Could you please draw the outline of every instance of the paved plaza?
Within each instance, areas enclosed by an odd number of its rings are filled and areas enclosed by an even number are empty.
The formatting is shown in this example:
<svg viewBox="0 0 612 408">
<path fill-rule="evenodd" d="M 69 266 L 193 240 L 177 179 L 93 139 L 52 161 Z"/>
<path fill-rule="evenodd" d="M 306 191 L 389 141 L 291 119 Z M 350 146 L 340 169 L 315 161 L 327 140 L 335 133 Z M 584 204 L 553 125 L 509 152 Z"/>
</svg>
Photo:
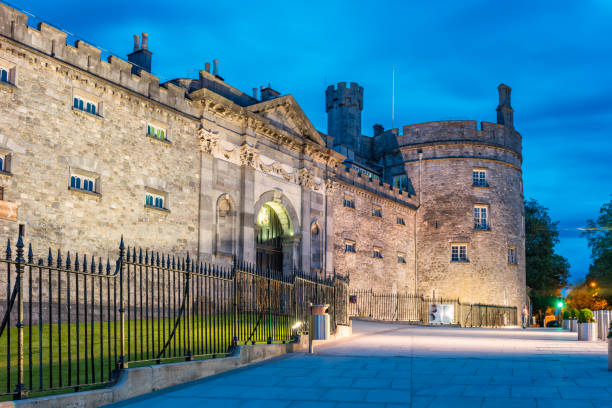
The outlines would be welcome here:
<svg viewBox="0 0 612 408">
<path fill-rule="evenodd" d="M 607 372 L 607 345 L 602 342 L 590 343 L 578 342 L 576 334 L 557 329 L 472 329 L 408 326 L 393 324 L 369 323 L 355 321 L 353 337 L 317 348 L 315 355 L 295 354 L 112 405 L 149 408 L 176 406 L 187 407 L 293 408 L 308 407 L 332 408 L 419 407 L 495 407 L 546 408 L 550 407 L 593 408 L 612 407 L 612 372 Z"/>
</svg>

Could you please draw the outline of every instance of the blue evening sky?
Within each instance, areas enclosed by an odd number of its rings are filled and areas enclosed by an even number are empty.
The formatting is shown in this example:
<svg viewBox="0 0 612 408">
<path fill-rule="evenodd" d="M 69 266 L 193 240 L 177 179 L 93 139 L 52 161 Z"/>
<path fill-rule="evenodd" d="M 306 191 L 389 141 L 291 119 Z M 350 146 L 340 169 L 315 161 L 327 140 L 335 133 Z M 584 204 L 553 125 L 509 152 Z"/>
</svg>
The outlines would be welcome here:
<svg viewBox="0 0 612 408">
<path fill-rule="evenodd" d="M 144 31 L 150 33 L 149 47 L 153 54 L 153 72 L 163 81 L 178 77 L 196 77 L 205 62 L 220 59 L 220 74 L 227 82 L 245 92 L 268 83 L 283 94 L 292 94 L 318 129 L 327 132 L 324 93 L 326 86 L 340 81 L 355 81 L 364 87 L 363 133 L 372 135 L 372 124 L 379 122 L 391 129 L 391 69 L 395 66 L 396 101 L 395 126 L 444 119 L 496 120 L 497 86 L 501 81 L 511 86 L 516 127 L 523 136 L 525 198 L 533 197 L 549 209 L 552 219 L 560 221 L 561 241 L 556 250 L 571 261 L 572 280 L 584 277 L 588 269 L 590 252 L 577 228 L 585 226 L 585 219 L 595 218 L 601 205 L 612 198 L 612 144 L 610 128 L 612 121 L 612 1 L 597 0 L 543 2 L 531 1 L 357 1 L 173 1 L 81 1 L 14 0 L 10 3 L 123 58 L 133 49 L 132 35 Z"/>
</svg>

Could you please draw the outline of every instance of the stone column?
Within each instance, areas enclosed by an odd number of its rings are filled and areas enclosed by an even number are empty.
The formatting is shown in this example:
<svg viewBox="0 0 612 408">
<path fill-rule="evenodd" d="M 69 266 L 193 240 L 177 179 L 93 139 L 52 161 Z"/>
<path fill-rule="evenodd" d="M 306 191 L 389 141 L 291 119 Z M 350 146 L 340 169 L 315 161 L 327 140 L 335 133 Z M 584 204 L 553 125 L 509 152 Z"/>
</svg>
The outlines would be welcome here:
<svg viewBox="0 0 612 408">
<path fill-rule="evenodd" d="M 287 276 L 292 275 L 294 266 L 300 266 L 299 259 L 300 253 L 299 255 L 301 236 L 292 236 L 290 237 L 284 237 L 282 242 L 283 260 L 283 274 Z"/>
<path fill-rule="evenodd" d="M 198 251 L 199 259 L 206 262 L 212 262 L 213 244 L 213 239 L 215 235 L 215 207 L 214 198 L 212 194 L 214 181 L 213 164 L 215 159 L 213 153 L 216 147 L 218 140 L 218 134 L 209 129 L 205 128 L 203 122 L 203 126 L 198 130 L 198 135 L 200 142 L 200 175 L 199 198 L 199 212 Z"/>
</svg>

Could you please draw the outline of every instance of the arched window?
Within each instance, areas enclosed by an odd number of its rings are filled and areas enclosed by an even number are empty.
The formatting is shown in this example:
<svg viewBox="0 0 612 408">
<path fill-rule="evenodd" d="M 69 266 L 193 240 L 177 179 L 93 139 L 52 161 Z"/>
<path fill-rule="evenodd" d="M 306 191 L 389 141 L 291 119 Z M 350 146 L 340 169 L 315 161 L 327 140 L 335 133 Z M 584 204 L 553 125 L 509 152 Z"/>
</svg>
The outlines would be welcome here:
<svg viewBox="0 0 612 408">
<path fill-rule="evenodd" d="M 233 235 L 234 227 L 234 210 L 231 202 L 228 197 L 225 196 L 219 199 L 217 207 L 217 243 L 216 247 L 218 253 L 229 255 L 233 255 L 234 233 Z"/>
<path fill-rule="evenodd" d="M 311 229 L 311 269 L 322 269 L 322 256 L 323 252 L 322 243 L 322 232 L 320 228 L 316 222 Z"/>
</svg>

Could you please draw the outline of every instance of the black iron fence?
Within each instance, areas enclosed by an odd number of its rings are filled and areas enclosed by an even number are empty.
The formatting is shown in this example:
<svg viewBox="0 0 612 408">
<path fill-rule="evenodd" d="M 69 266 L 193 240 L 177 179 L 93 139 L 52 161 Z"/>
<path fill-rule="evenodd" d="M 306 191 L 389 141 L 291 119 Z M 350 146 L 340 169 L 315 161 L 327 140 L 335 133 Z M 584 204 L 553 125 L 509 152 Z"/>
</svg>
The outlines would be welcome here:
<svg viewBox="0 0 612 408">
<path fill-rule="evenodd" d="M 517 307 L 477 304 L 468 304 L 462 303 L 456 298 L 427 297 L 419 295 L 403 293 L 378 293 L 371 290 L 350 290 L 348 316 L 362 317 L 375 320 L 411 322 L 421 324 L 458 324 L 465 327 L 497 327 L 517 325 Z"/>
<path fill-rule="evenodd" d="M 128 366 L 225 356 L 238 344 L 289 342 L 296 333 L 293 327 L 300 320 L 308 331 L 309 303 L 329 303 L 332 331 L 339 324 L 348 324 L 348 280 L 339 277 L 320 279 L 295 272 L 289 276 L 270 270 L 263 271 L 250 264 L 234 261 L 233 266 L 224 268 L 190 259 L 189 255 L 183 258 L 125 247 L 121 240 L 117 262 L 75 254 L 49 251 L 44 258 L 36 258 L 30 244 L 26 253 L 21 235 L 16 245 L 15 257 L 9 240 L 6 249 L 6 257 L 0 261 L 0 399 L 10 397 L 17 399 L 58 390 L 79 390 L 114 382 L 120 370 Z"/>
</svg>

